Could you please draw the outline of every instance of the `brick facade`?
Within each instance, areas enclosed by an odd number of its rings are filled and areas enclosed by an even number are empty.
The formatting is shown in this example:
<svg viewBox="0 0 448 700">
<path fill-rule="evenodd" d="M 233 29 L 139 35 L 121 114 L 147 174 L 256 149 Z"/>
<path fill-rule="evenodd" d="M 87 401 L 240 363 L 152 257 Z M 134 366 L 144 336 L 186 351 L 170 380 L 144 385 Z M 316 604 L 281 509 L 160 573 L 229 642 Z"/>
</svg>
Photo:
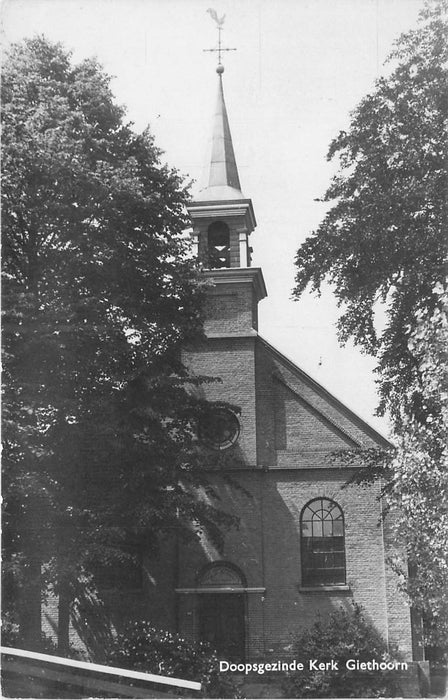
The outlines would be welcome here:
<svg viewBox="0 0 448 700">
<path fill-rule="evenodd" d="M 182 612 L 179 619 L 179 630 L 197 637 L 197 602 L 201 592 L 191 592 L 197 585 L 198 573 L 206 562 L 224 560 L 237 565 L 247 580 L 246 607 L 246 653 L 248 659 L 287 656 L 293 636 L 313 623 L 318 610 L 322 615 L 340 606 L 347 607 L 354 601 L 360 604 L 379 632 L 409 660 L 412 656 L 410 611 L 398 590 L 395 576 L 386 563 L 388 542 L 381 516 L 379 484 L 366 488 L 345 485 L 351 473 L 330 458 L 333 451 L 386 445 L 385 440 L 260 338 L 256 336 L 243 338 L 214 338 L 184 358 L 197 374 L 216 374 L 223 382 L 206 388 L 208 398 L 228 401 L 241 407 L 241 435 L 237 445 L 228 449 L 233 456 L 232 477 L 238 485 L 230 486 L 216 472 L 208 475 L 221 494 L 220 506 L 240 517 L 240 527 L 227 533 L 224 552 L 218 554 L 210 543 L 183 551 L 179 563 L 179 589 L 188 590 L 180 593 Z M 303 506 L 316 497 L 327 497 L 337 502 L 344 512 L 347 586 L 305 591 L 301 583 L 300 516 Z"/>
</svg>

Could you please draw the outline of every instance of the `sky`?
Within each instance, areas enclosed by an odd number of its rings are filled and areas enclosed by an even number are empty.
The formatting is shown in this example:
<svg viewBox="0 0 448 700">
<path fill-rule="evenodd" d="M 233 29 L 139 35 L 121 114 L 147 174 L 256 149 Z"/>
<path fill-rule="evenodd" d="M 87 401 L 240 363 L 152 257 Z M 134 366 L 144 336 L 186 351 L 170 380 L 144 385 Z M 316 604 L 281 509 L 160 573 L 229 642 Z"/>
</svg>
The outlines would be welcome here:
<svg viewBox="0 0 448 700">
<path fill-rule="evenodd" d="M 216 54 L 203 51 L 217 46 L 217 28 L 207 9 L 214 8 L 225 20 L 222 36 L 224 46 L 238 49 L 223 54 L 225 97 L 243 194 L 252 200 L 258 225 L 251 237 L 253 265 L 262 268 L 269 296 L 259 306 L 259 333 L 365 420 L 387 435 L 387 420 L 374 416 L 377 400 L 373 371 L 376 362 L 349 344 L 339 347 L 335 325 L 339 312 L 329 287 L 319 298 L 307 293 L 297 302 L 291 299 L 294 282 L 294 257 L 299 246 L 318 226 L 328 206 L 315 200 L 323 195 L 337 166 L 325 158 L 331 140 L 350 125 L 350 114 L 363 97 L 374 89 L 375 80 L 387 71 L 384 62 L 399 35 L 415 26 L 424 0 L 3 0 L 1 29 L 3 45 L 42 33 L 72 51 L 75 62 L 94 55 L 112 78 L 111 86 L 118 103 L 127 107 L 127 116 L 138 132 L 149 125 L 166 162 L 200 187 L 217 88 Z"/>
</svg>

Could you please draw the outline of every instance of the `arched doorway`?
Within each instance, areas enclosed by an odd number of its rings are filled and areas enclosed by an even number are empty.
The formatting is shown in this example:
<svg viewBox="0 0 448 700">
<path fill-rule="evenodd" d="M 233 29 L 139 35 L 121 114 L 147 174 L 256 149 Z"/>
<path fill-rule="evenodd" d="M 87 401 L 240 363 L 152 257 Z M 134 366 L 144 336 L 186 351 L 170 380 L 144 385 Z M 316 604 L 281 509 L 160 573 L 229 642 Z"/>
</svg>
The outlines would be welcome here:
<svg viewBox="0 0 448 700">
<path fill-rule="evenodd" d="M 245 655 L 246 628 L 245 617 L 245 596 L 244 589 L 246 584 L 242 573 L 234 566 L 228 563 L 218 562 L 207 566 L 200 574 L 198 578 L 199 590 L 199 603 L 198 607 L 199 621 L 198 629 L 200 640 L 209 642 L 213 648 L 217 650 L 219 658 L 234 661 L 244 661 Z"/>
</svg>

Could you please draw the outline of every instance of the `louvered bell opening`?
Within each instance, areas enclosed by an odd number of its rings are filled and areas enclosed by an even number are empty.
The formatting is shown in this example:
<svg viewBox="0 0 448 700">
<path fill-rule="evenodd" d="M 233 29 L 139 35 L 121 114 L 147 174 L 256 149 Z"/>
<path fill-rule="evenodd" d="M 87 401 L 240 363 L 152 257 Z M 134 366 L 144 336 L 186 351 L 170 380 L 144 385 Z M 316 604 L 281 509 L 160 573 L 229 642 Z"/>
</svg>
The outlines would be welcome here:
<svg viewBox="0 0 448 700">
<path fill-rule="evenodd" d="M 211 269 L 226 268 L 230 268 L 230 232 L 228 227 L 224 222 L 218 221 L 210 224 L 208 231 L 208 264 Z"/>
</svg>

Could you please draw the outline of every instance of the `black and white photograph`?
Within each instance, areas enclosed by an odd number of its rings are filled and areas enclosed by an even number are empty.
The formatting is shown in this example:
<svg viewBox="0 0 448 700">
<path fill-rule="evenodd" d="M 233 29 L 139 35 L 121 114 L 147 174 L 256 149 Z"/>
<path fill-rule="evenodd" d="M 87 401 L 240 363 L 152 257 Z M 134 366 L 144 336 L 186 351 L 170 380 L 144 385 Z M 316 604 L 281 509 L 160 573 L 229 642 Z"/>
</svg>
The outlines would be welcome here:
<svg viewBox="0 0 448 700">
<path fill-rule="evenodd" d="M 448 689 L 448 320 L 447 316 L 448 146 L 448 0 L 3 0 L 1 9 L 2 61 L 1 101 L 2 347 L 2 697 L 18 698 L 444 698 Z"/>
</svg>

